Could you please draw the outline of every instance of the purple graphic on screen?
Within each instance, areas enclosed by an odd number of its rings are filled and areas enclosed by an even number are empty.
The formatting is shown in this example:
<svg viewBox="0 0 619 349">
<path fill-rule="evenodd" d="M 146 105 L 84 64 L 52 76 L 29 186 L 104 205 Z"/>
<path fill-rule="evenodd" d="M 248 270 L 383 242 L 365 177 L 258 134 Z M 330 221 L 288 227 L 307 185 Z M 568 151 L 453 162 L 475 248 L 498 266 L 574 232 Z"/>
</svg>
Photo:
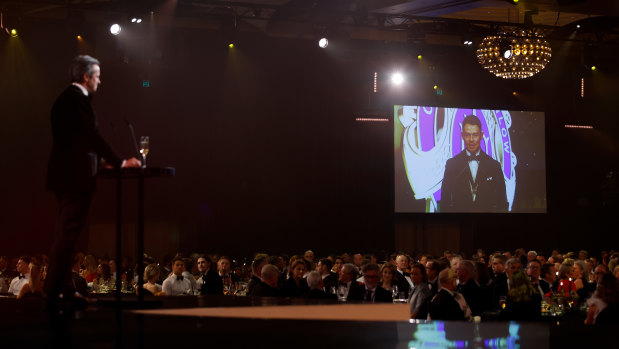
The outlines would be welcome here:
<svg viewBox="0 0 619 349">
<path fill-rule="evenodd" d="M 435 145 L 434 124 L 435 120 L 434 119 L 435 112 L 434 114 L 435 107 L 421 107 L 419 111 L 419 134 L 421 146 L 421 150 L 425 152 L 433 149 Z"/>
<path fill-rule="evenodd" d="M 509 137 L 509 133 L 506 126 L 502 111 L 494 111 L 498 121 L 499 129 L 501 132 L 501 143 L 503 146 L 503 172 L 507 179 L 511 179 L 511 149 L 510 145 L 511 145 Z"/>
</svg>

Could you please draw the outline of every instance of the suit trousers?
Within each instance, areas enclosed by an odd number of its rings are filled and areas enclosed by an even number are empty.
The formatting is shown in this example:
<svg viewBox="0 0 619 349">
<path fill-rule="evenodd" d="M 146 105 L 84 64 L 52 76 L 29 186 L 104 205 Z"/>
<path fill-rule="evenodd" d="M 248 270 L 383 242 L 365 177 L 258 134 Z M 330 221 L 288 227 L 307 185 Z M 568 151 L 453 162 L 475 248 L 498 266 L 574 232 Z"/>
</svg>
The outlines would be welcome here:
<svg viewBox="0 0 619 349">
<path fill-rule="evenodd" d="M 51 298 L 57 297 L 60 293 L 73 292 L 72 288 L 71 269 L 75 252 L 74 249 L 80 234 L 86 223 L 93 193 L 92 191 L 80 191 L 76 192 L 56 193 L 59 209 L 58 215 L 55 227 L 55 236 L 50 255 L 50 263 L 45 288 L 47 295 Z"/>
</svg>

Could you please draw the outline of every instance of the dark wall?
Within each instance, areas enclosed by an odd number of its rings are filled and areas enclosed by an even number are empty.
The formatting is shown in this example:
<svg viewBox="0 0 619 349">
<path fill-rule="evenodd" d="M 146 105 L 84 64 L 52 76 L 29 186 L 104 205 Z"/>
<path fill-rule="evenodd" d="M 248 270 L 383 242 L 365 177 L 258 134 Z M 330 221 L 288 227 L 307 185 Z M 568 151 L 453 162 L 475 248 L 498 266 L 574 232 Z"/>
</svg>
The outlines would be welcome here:
<svg viewBox="0 0 619 349">
<path fill-rule="evenodd" d="M 601 228 L 610 221 L 615 206 L 602 207 L 604 177 L 610 168 L 616 169 L 616 92 L 616 74 L 599 71 L 596 77 L 582 67 L 577 55 L 555 57 L 544 72 L 524 81 L 497 80 L 478 66 L 471 48 L 402 45 L 363 41 L 334 42 L 324 51 L 310 40 L 268 38 L 260 34 L 245 33 L 231 50 L 222 34 L 212 31 L 151 26 L 123 30 L 123 36 L 112 37 L 102 29 L 90 28 L 79 44 L 71 27 L 32 22 L 16 39 L 0 34 L 0 98 L 2 127 L 0 141 L 4 162 L 1 185 L 0 254 L 45 252 L 51 241 L 56 206 L 52 195 L 44 190 L 46 163 L 51 143 L 48 116 L 53 100 L 67 84 L 66 67 L 76 53 L 88 53 L 102 60 L 102 84 L 93 102 L 99 118 L 100 130 L 122 157 L 132 156 L 134 152 L 125 119 L 133 123 L 137 134 L 151 136 L 150 166 L 175 166 L 177 177 L 151 180 L 147 185 L 147 248 L 157 245 L 157 253 L 206 251 L 239 255 L 257 251 L 294 253 L 311 247 L 320 254 L 332 252 L 394 250 L 394 224 L 401 221 L 423 224 L 437 220 L 461 227 L 463 248 L 514 248 L 520 245 L 533 248 L 602 246 Z M 393 214 L 393 124 L 354 122 L 355 112 L 372 109 L 391 115 L 393 104 L 421 103 L 448 106 L 477 106 L 547 111 L 548 214 L 507 216 L 426 216 Z M 92 208 L 90 238 L 80 242 L 83 249 L 112 253 L 112 231 L 114 216 L 113 183 L 101 179 Z M 397 68 L 410 72 L 407 88 L 395 91 L 386 83 L 387 73 Z M 595 124 L 593 131 L 563 129 L 565 121 Z M 580 76 L 586 76 L 592 96 L 580 100 Z M 370 94 L 374 70 L 380 72 L 379 94 Z M 129 223 L 134 222 L 132 197 L 125 195 Z M 435 83 L 443 88 L 444 96 L 434 96 Z M 143 79 L 150 81 L 150 88 L 142 87 Z M 419 50 L 423 51 L 422 61 L 416 59 Z"/>
</svg>

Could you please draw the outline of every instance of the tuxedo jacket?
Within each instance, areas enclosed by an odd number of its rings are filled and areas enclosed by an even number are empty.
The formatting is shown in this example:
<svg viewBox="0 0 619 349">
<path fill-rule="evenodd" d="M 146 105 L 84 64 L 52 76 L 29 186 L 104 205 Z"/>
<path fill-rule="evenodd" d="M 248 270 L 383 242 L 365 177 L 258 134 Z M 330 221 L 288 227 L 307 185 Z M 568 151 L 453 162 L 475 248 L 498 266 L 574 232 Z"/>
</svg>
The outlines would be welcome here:
<svg viewBox="0 0 619 349">
<path fill-rule="evenodd" d="M 463 295 L 465 299 L 471 310 L 472 315 L 475 316 L 480 315 L 484 311 L 491 310 L 486 308 L 486 304 L 484 301 L 482 291 L 479 285 L 471 278 L 466 283 L 458 285 L 457 291 Z"/>
<path fill-rule="evenodd" d="M 406 292 L 407 297 L 408 296 L 410 291 L 410 284 L 406 278 L 407 275 L 410 279 L 410 274 L 405 272 L 404 273 L 400 273 L 397 269 L 394 273 L 393 280 L 393 284 L 397 286 L 398 288 L 398 292 Z"/>
<path fill-rule="evenodd" d="M 465 315 L 461 308 L 459 304 L 449 292 L 442 288 L 433 299 L 430 303 L 430 309 L 429 309 L 431 320 L 465 320 Z"/>
<path fill-rule="evenodd" d="M 490 281 L 489 286 L 491 290 L 492 295 L 493 307 L 496 310 L 500 310 L 501 308 L 499 303 L 501 295 L 507 297 L 509 288 L 508 287 L 508 281 L 507 276 L 505 272 L 497 275 Z"/>
<path fill-rule="evenodd" d="M 350 300 L 364 301 L 366 293 L 366 287 L 363 283 L 359 285 L 351 285 L 347 299 Z M 392 293 L 386 290 L 380 286 L 377 286 L 375 290 L 374 299 L 374 303 L 392 303 Z"/>
<path fill-rule="evenodd" d="M 332 287 L 337 287 L 338 283 L 338 274 L 333 272 L 330 272 L 323 280 L 323 285 L 326 292 L 329 292 Z"/>
<path fill-rule="evenodd" d="M 215 270 L 209 269 L 206 274 L 201 277 L 203 282 L 201 288 L 200 293 L 204 295 L 206 294 L 223 295 L 223 284 L 222 279 Z"/>
<path fill-rule="evenodd" d="M 261 282 L 256 285 L 253 288 L 251 293 L 249 293 L 250 296 L 263 297 L 277 297 L 282 296 L 282 292 L 278 289 L 274 288 L 267 284 L 261 281 Z"/>
<path fill-rule="evenodd" d="M 473 181 L 466 150 L 465 150 L 447 161 L 443 178 L 441 190 L 440 212 L 506 212 L 508 207 L 504 177 L 499 163 L 481 150 L 478 157 L 479 161 L 478 169 L 475 181 Z M 477 187 L 476 201 L 472 201 L 471 186 Z"/>
<path fill-rule="evenodd" d="M 116 168 L 120 168 L 122 160 L 116 156 L 109 146 L 99 133 L 95 114 L 90 102 L 90 98 L 84 95 L 78 87 L 71 85 L 56 99 L 51 111 L 51 124 L 53 141 L 52 148 L 48 164 L 47 183 L 47 190 L 58 192 L 93 191 L 95 187 L 99 160 L 103 158 L 110 164 Z"/>
</svg>

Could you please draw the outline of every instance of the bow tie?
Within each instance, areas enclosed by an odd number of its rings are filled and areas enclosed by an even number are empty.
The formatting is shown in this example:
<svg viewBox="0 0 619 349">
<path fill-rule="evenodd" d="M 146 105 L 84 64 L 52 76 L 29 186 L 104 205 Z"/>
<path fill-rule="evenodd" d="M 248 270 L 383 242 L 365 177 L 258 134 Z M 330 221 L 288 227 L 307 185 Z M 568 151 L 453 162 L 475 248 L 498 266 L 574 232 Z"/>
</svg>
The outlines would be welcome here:
<svg viewBox="0 0 619 349">
<path fill-rule="evenodd" d="M 181 275 L 177 275 L 176 279 L 178 280 L 176 281 L 181 281 L 185 278 Z"/>
<path fill-rule="evenodd" d="M 480 156 L 478 155 L 471 155 L 467 156 L 467 161 L 480 161 Z"/>
</svg>

